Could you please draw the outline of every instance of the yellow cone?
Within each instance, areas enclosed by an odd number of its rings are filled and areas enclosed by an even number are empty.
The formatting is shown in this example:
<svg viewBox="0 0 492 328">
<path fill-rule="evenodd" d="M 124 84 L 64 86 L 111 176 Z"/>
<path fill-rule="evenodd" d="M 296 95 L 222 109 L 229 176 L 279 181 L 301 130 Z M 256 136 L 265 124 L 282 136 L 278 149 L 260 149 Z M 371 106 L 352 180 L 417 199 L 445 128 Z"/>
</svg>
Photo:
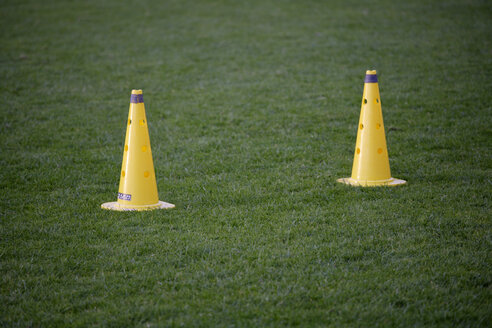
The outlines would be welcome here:
<svg viewBox="0 0 492 328">
<path fill-rule="evenodd" d="M 361 110 L 358 128 L 357 138 L 351 177 L 339 179 L 336 181 L 355 186 L 394 186 L 403 184 L 407 181 L 396 179 L 391 177 L 389 161 L 387 150 L 379 91 L 377 75 L 375 70 L 368 70 L 366 73 Z"/>
<path fill-rule="evenodd" d="M 100 206 L 104 209 L 121 211 L 136 210 L 147 210 L 172 208 L 176 205 L 159 201 L 149 137 L 142 90 L 132 90 L 124 149 L 122 167 L 120 175 L 120 182 L 117 202 L 113 202 L 105 203 Z"/>
</svg>

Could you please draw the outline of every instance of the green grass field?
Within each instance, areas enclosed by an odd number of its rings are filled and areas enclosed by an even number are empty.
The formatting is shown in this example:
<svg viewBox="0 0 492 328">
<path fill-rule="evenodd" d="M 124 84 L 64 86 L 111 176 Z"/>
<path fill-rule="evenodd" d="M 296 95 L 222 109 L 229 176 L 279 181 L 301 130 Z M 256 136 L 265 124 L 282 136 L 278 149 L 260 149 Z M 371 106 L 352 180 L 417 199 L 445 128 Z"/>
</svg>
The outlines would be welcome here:
<svg viewBox="0 0 492 328">
<path fill-rule="evenodd" d="M 18 1 L 0 2 L 0 132 L 0 323 L 12 327 L 62 326 L 309 327 L 340 326 L 355 327 L 491 327 L 492 310 L 492 4 L 487 1 L 278 1 L 268 0 L 246 1 Z M 160 199 L 177 205 L 175 210 L 148 212 L 113 212 L 100 209 L 102 202 L 116 201 L 131 89 L 143 89 Z M 335 179 L 350 176 L 366 69 L 377 69 L 392 176 L 409 181 L 406 186 L 391 188 L 355 188 L 337 183 Z"/>
</svg>

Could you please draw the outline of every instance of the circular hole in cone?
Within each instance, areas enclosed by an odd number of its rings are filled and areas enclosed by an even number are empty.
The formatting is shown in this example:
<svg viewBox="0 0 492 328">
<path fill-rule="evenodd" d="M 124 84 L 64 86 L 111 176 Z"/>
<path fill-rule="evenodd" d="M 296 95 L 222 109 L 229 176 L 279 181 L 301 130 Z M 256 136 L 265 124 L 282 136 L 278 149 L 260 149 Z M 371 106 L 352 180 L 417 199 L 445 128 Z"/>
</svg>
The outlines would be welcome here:
<svg viewBox="0 0 492 328">
<path fill-rule="evenodd" d="M 146 146 L 142 146 L 141 150 L 142 148 L 142 152 L 146 152 L 147 151 L 147 147 Z"/>
<path fill-rule="evenodd" d="M 148 175 L 150 175 L 148 171 L 145 171 L 144 173 L 144 177 L 146 177 L 146 178 L 150 176 Z"/>
<path fill-rule="evenodd" d="M 131 119 L 128 120 L 128 125 L 132 124 L 131 123 Z"/>
<path fill-rule="evenodd" d="M 365 127 L 364 126 L 363 124 L 359 124 L 361 125 L 359 126 L 361 130 Z"/>
<path fill-rule="evenodd" d="M 366 104 L 367 104 L 367 99 L 364 98 L 363 103 Z"/>
<path fill-rule="evenodd" d="M 382 124 L 378 123 L 376 125 L 376 129 L 380 129 L 381 125 Z"/>
<path fill-rule="evenodd" d="M 127 151 L 128 151 L 128 145 L 125 145 L 124 150 Z"/>
<path fill-rule="evenodd" d="M 125 177 L 125 171 L 122 171 L 121 173 L 122 177 Z"/>
<path fill-rule="evenodd" d="M 357 148 L 356 151 L 357 154 L 360 154 L 360 148 Z"/>
<path fill-rule="evenodd" d="M 140 120 L 140 125 L 144 125 L 145 124 L 145 120 Z"/>
<path fill-rule="evenodd" d="M 378 148 L 377 150 L 378 154 L 382 154 L 383 150 L 382 148 Z"/>
</svg>

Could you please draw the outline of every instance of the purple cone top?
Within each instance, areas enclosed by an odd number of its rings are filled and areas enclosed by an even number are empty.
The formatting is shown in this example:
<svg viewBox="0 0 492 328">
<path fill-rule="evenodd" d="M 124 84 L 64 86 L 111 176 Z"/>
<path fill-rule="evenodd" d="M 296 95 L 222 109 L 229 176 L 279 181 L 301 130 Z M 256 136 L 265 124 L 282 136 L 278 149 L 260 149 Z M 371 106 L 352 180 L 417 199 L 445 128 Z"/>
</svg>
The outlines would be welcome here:
<svg viewBox="0 0 492 328">
<path fill-rule="evenodd" d="M 145 102 L 143 100 L 143 94 L 132 94 L 131 97 L 131 103 L 141 103 Z"/>
<path fill-rule="evenodd" d="M 377 75 L 375 74 L 366 74 L 364 83 L 377 83 L 378 81 Z"/>
</svg>

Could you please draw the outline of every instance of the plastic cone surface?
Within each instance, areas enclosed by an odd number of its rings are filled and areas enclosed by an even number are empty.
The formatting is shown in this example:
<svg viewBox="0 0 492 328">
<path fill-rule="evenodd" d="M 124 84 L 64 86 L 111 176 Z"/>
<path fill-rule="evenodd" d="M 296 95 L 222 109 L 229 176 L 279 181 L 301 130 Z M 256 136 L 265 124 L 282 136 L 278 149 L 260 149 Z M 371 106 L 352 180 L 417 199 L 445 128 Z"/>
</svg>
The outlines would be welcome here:
<svg viewBox="0 0 492 328">
<path fill-rule="evenodd" d="M 148 131 L 147 121 L 145 113 L 142 90 L 132 90 L 124 149 L 122 166 L 120 174 L 120 181 L 117 202 L 102 203 L 101 207 L 105 209 L 122 211 L 133 210 L 148 210 L 170 208 L 176 207 L 172 204 L 163 202 L 158 200 L 158 194 Z"/>
<path fill-rule="evenodd" d="M 379 91 L 377 75 L 375 70 L 369 71 L 369 69 L 366 73 L 360 117 L 358 128 L 357 138 L 351 178 L 338 179 L 337 181 L 347 184 L 358 186 L 394 186 L 404 184 L 407 182 L 399 179 L 392 178 L 391 175 L 385 135 Z"/>
</svg>

